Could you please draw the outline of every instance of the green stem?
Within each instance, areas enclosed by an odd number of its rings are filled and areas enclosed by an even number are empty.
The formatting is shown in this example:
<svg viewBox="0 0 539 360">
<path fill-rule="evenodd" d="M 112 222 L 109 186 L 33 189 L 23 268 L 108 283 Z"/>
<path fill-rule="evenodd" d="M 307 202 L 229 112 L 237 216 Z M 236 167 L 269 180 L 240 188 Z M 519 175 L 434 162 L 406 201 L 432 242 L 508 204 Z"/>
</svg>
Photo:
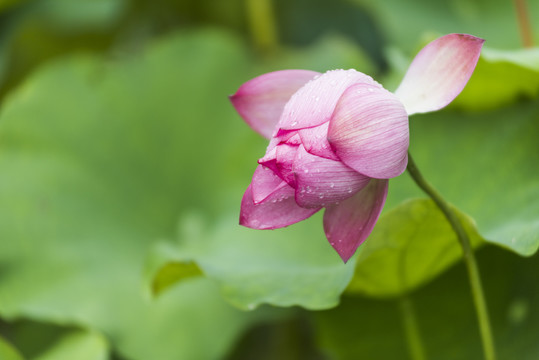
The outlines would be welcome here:
<svg viewBox="0 0 539 360">
<path fill-rule="evenodd" d="M 520 27 L 520 31 L 523 45 L 524 47 L 529 48 L 533 47 L 533 43 L 531 26 L 529 20 L 526 2 L 526 0 L 514 0 L 515 5 L 517 13 L 518 22 Z"/>
<path fill-rule="evenodd" d="M 259 51 L 265 54 L 275 53 L 278 47 L 277 33 L 271 0 L 246 0 L 247 19 L 249 23 L 250 30 L 252 35 L 254 44 Z"/>
<path fill-rule="evenodd" d="M 485 358 L 487 360 L 496 360 L 494 344 L 486 303 L 476 260 L 470 242 L 468 235 L 454 211 L 437 190 L 431 184 L 427 182 L 418 169 L 410 154 L 409 154 L 407 170 L 418 186 L 434 201 L 445 216 L 456 234 L 462 248 L 464 261 L 466 265 L 473 298 L 476 311 Z"/>
<path fill-rule="evenodd" d="M 402 315 L 404 328 L 407 341 L 410 358 L 413 360 L 425 360 L 426 358 L 424 348 L 422 343 L 420 334 L 413 305 L 410 299 L 407 295 L 403 295 L 399 300 L 399 307 Z"/>
</svg>

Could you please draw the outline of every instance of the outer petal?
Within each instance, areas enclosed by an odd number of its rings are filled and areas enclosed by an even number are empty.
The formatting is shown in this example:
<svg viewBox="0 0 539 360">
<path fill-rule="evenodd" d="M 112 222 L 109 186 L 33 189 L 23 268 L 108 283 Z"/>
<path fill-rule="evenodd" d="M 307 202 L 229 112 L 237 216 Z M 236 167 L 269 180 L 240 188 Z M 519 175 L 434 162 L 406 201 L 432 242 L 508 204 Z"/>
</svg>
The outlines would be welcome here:
<svg viewBox="0 0 539 360">
<path fill-rule="evenodd" d="M 329 71 L 309 82 L 294 94 L 286 105 L 278 125 L 279 131 L 276 135 L 280 135 L 284 132 L 317 126 L 329 120 L 342 93 L 350 86 L 355 83 L 365 83 L 376 84 L 371 77 L 354 70 L 335 70 Z"/>
<path fill-rule="evenodd" d="M 294 189 L 287 185 L 280 188 L 274 192 L 261 202 L 256 205 L 253 200 L 251 185 L 249 185 L 242 199 L 239 224 L 254 229 L 274 229 L 284 227 L 295 223 L 305 219 L 317 212 L 321 208 L 308 209 L 299 207 L 294 200 Z"/>
<path fill-rule="evenodd" d="M 270 138 L 277 123 L 286 104 L 292 95 L 300 88 L 310 80 L 320 74 L 316 72 L 305 70 L 284 70 L 269 73 L 259 76 L 243 84 L 234 95 L 230 96 L 230 100 L 240 115 L 247 123 L 252 128 L 266 138 Z"/>
<path fill-rule="evenodd" d="M 328 139 L 338 157 L 348 166 L 368 177 L 386 179 L 400 175 L 405 170 L 407 163 L 407 153 L 409 142 L 408 117 L 403 106 L 397 98 L 385 89 L 363 84 L 359 84 L 349 87 L 339 101 L 329 125 Z"/>
<path fill-rule="evenodd" d="M 388 187 L 388 180 L 381 180 L 373 179 L 366 187 L 351 198 L 339 204 L 327 207 L 324 217 L 324 229 L 327 238 L 331 245 L 338 253 L 344 262 L 347 262 L 361 244 L 370 234 L 381 212 L 386 199 Z"/>
<path fill-rule="evenodd" d="M 294 171 L 296 178 L 296 192 L 295 196 L 297 204 L 303 207 L 318 207 L 342 201 L 352 196 L 364 187 L 369 183 L 370 178 L 360 174 L 345 165 L 341 162 L 322 158 L 308 153 L 301 145 L 297 152 L 296 158 L 294 162 Z"/>
<path fill-rule="evenodd" d="M 423 48 L 414 59 L 399 87 L 395 93 L 404 104 L 408 114 L 421 113 L 438 110 L 449 104 L 463 89 L 473 72 L 477 63 L 484 40 L 470 35 L 460 34 L 450 34 L 433 41 Z"/>
</svg>

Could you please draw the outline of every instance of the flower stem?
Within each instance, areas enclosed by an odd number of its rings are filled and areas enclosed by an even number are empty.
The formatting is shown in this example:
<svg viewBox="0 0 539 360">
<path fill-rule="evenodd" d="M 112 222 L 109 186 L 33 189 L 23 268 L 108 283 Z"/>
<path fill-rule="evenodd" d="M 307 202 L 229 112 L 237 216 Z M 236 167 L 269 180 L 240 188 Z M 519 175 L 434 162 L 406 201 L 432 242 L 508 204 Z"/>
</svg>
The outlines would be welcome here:
<svg viewBox="0 0 539 360">
<path fill-rule="evenodd" d="M 431 184 L 427 182 L 418 169 L 409 152 L 408 164 L 407 169 L 412 178 L 416 183 L 425 193 L 429 195 L 443 213 L 455 232 L 462 248 L 464 261 L 466 265 L 472 294 L 476 311 L 485 358 L 487 360 L 496 360 L 494 344 L 486 303 L 480 277 L 479 272 L 474 253 L 471 247 L 470 240 L 462 224 L 454 211 L 451 207 L 441 195 Z"/>
<path fill-rule="evenodd" d="M 424 348 L 422 343 L 420 334 L 413 305 L 410 299 L 407 295 L 403 295 L 399 300 L 399 307 L 402 315 L 404 328 L 407 341 L 410 358 L 413 360 L 425 360 L 426 358 Z"/>
<path fill-rule="evenodd" d="M 533 43 L 531 26 L 529 20 L 526 3 L 526 0 L 514 0 L 515 5 L 519 24 L 522 41 L 524 47 L 529 48 L 533 47 Z"/>
<path fill-rule="evenodd" d="M 248 21 L 253 40 L 257 50 L 265 54 L 270 54 L 275 52 L 278 47 L 277 33 L 273 9 L 271 0 L 246 0 L 246 8 Z"/>
</svg>

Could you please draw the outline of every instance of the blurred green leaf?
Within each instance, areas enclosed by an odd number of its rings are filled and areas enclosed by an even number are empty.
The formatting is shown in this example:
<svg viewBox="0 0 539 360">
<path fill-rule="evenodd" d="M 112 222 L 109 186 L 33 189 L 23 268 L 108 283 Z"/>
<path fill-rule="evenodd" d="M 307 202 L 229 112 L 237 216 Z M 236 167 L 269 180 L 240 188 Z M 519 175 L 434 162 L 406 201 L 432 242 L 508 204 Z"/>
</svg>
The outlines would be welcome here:
<svg viewBox="0 0 539 360">
<path fill-rule="evenodd" d="M 184 262 L 177 262 L 168 262 L 161 267 L 153 279 L 152 288 L 152 293 L 156 295 L 159 294 L 170 286 L 176 283 L 193 277 L 204 275 L 196 263 L 190 261 Z"/>
<path fill-rule="evenodd" d="M 44 353 L 38 356 L 33 360 L 71 360 L 75 359 L 80 360 L 106 360 L 109 358 L 108 353 L 108 345 L 106 339 L 100 334 L 84 331 L 78 331 L 70 333 L 62 338 L 57 343 L 53 345 Z"/>
<path fill-rule="evenodd" d="M 20 353 L 7 341 L 2 337 L 0 335 L 0 359 L 5 360 L 24 360 L 24 359 Z"/>
<path fill-rule="evenodd" d="M 265 309 L 249 313 L 239 311 L 224 303 L 213 283 L 201 278 L 183 282 L 150 302 L 142 288 L 141 274 L 148 249 L 159 239 L 175 237 L 176 223 L 182 214 L 200 208 L 210 218 L 220 211 L 230 195 L 221 192 L 243 173 L 229 166 L 230 144 L 240 143 L 249 130 L 235 115 L 226 96 L 238 86 L 250 67 L 243 49 L 235 38 L 213 31 L 203 31 L 166 38 L 128 61 L 115 62 L 80 56 L 53 63 L 33 75 L 5 103 L 0 119 L 0 212 L 0 265 L 2 272 L 0 298 L 2 316 L 9 319 L 24 317 L 94 329 L 111 337 L 118 352 L 131 359 L 221 358 L 243 330 L 266 315 Z M 247 179 L 250 171 L 244 170 Z"/>
<path fill-rule="evenodd" d="M 434 203 L 430 200 L 417 199 L 405 202 L 382 215 L 369 239 L 362 246 L 358 258 L 354 277 L 346 290 L 379 297 L 388 296 L 396 296 L 408 293 L 424 283 L 436 277 L 462 257 L 462 250 L 455 234 L 444 216 Z M 471 218 L 459 212 L 459 217 L 465 227 L 473 245 L 478 245 L 481 240 Z"/>
<path fill-rule="evenodd" d="M 410 120 L 411 136 L 411 152 L 423 174 L 442 193 L 444 197 L 461 211 L 473 218 L 482 237 L 486 240 L 527 256 L 536 252 L 539 247 L 539 204 L 536 200 L 539 189 L 539 167 L 535 166 L 539 161 L 539 101 L 534 101 L 515 105 L 494 111 L 471 113 L 448 111 L 413 116 Z M 390 209 L 406 199 L 416 196 L 424 196 L 406 173 L 396 179 L 392 179 L 386 209 Z"/>
<path fill-rule="evenodd" d="M 399 0 L 353 0 L 359 5 L 370 11 L 389 39 L 391 43 L 413 53 L 418 50 L 417 46 L 422 36 L 430 38 L 432 34 L 466 33 L 485 38 L 489 47 L 512 49 L 521 47 L 519 27 L 515 5 L 513 1 L 499 0 L 450 0 L 446 1 L 412 0 L 403 1 Z M 539 4 L 535 1 L 527 1 L 528 16 L 532 29 L 532 34 L 539 34 L 539 23 L 532 20 L 539 18 Z"/>
<path fill-rule="evenodd" d="M 535 280 L 539 259 L 537 255 L 527 260 L 493 247 L 485 247 L 478 252 L 478 260 L 481 271 L 499 359 L 504 360 L 532 360 L 539 357 L 539 344 L 536 339 L 539 329 L 539 313 L 533 310 L 539 306 L 539 283 Z M 399 300 L 383 301 L 350 296 L 345 296 L 340 306 L 331 310 L 312 313 L 315 319 L 320 346 L 331 359 L 409 359 L 403 323 L 403 315 Z M 427 358 L 435 360 L 472 359 L 482 359 L 481 343 L 464 264 L 460 264 L 425 287 L 420 289 L 410 297 Z"/>
<path fill-rule="evenodd" d="M 0 3 L 0 14 L 5 11 L 8 10 L 15 5 L 16 5 L 25 1 L 29 1 L 27 0 L 1 0 Z"/>
<path fill-rule="evenodd" d="M 456 99 L 452 105 L 466 109 L 479 110 L 502 107 L 523 99 L 535 99 L 539 93 L 539 48 L 506 51 L 484 48 L 472 77 L 462 93 Z"/>
<path fill-rule="evenodd" d="M 270 231 L 257 231 L 239 226 L 236 219 L 226 216 L 203 238 L 187 239 L 175 249 L 169 252 L 172 262 L 190 254 L 205 274 L 219 284 L 224 297 L 233 304 L 244 309 L 253 309 L 264 303 L 280 306 L 289 306 L 298 305 L 310 309 L 319 309 L 332 307 L 338 304 L 339 297 L 350 280 L 354 267 L 353 260 L 345 266 L 338 256 L 332 249 L 325 238 L 321 225 L 322 219 L 318 216 L 286 229 Z"/>
<path fill-rule="evenodd" d="M 269 66 L 273 70 L 292 69 L 307 69 L 322 72 L 335 69 L 342 69 L 353 68 L 366 74 L 373 74 L 376 70 L 376 66 L 363 50 L 354 43 L 344 37 L 331 34 L 321 37 L 319 41 L 315 42 L 311 46 L 302 48 L 288 48 L 284 51 L 278 54 L 277 58 L 272 58 L 264 64 L 265 72 Z"/>
</svg>

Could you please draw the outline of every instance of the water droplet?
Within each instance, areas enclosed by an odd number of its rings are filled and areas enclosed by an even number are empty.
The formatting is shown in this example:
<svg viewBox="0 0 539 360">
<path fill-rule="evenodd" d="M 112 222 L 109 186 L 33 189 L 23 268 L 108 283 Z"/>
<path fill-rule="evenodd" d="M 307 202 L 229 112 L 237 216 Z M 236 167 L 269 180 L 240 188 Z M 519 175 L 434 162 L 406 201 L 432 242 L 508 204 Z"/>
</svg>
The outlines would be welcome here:
<svg viewBox="0 0 539 360">
<path fill-rule="evenodd" d="M 352 189 L 348 189 L 347 193 L 348 191 L 348 193 L 352 193 Z"/>
<path fill-rule="evenodd" d="M 304 169 L 304 173 L 308 173 L 310 171 L 308 169 Z"/>
<path fill-rule="evenodd" d="M 368 88 L 368 91 L 372 93 L 373 91 L 374 93 L 374 89 L 372 88 Z"/>
<path fill-rule="evenodd" d="M 297 121 L 293 121 L 295 122 L 292 122 L 291 126 L 296 126 L 297 125 Z"/>
<path fill-rule="evenodd" d="M 324 195 L 320 195 L 319 198 L 322 199 L 324 198 Z"/>
<path fill-rule="evenodd" d="M 334 186 L 334 183 L 330 183 L 330 188 L 334 188 L 335 184 Z"/>
</svg>

